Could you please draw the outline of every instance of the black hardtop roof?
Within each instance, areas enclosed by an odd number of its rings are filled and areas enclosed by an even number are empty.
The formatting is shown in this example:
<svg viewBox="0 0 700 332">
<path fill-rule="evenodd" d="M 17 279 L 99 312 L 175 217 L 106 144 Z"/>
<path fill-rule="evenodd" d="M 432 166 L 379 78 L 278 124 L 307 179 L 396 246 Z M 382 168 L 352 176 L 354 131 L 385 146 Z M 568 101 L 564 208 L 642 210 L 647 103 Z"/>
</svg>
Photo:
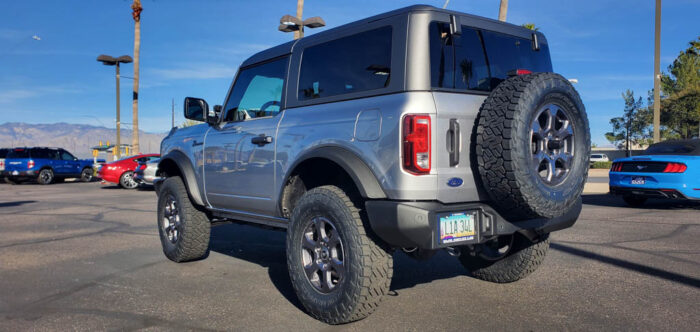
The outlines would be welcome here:
<svg viewBox="0 0 700 332">
<path fill-rule="evenodd" d="M 509 23 L 474 15 L 464 13 L 435 7 L 428 5 L 413 5 L 355 21 L 314 34 L 303 38 L 304 42 L 313 42 L 313 40 L 324 37 L 329 34 L 333 34 L 347 29 L 356 28 L 361 25 L 390 17 L 422 11 L 433 11 L 468 17 L 475 20 L 479 20 L 491 23 L 510 26 L 512 28 L 529 31 L 528 29 L 520 26 Z M 291 53 L 295 44 L 301 40 L 293 40 L 259 52 L 246 59 L 240 67 L 244 67 Z"/>
</svg>

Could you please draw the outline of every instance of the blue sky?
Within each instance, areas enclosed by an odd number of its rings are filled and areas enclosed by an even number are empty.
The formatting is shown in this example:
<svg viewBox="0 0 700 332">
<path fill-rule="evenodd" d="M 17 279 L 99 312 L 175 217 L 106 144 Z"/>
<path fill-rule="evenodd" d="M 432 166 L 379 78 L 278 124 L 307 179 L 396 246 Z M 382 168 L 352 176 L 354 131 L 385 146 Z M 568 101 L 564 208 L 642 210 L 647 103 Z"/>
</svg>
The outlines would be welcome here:
<svg viewBox="0 0 700 332">
<path fill-rule="evenodd" d="M 120 55 L 133 53 L 133 23 L 128 0 L 76 1 L 6 1 L 0 14 L 0 123 L 19 121 L 34 123 L 64 122 L 114 126 L 114 67 L 103 66 L 94 59 L 100 54 Z M 186 96 L 204 97 L 212 105 L 221 103 L 239 64 L 247 57 L 258 51 L 290 40 L 292 35 L 276 31 L 279 19 L 283 14 L 294 14 L 297 1 L 219 1 L 143 0 L 140 96 L 140 128 L 152 132 L 169 131 L 171 98 L 175 98 L 176 122 L 183 122 L 181 100 Z M 610 129 L 609 118 L 620 115 L 623 108 L 621 93 L 629 88 L 644 98 L 652 87 L 653 63 L 654 0 L 529 1 L 510 0 L 508 22 L 518 24 L 533 22 L 547 35 L 555 71 L 580 81 L 576 85 L 587 108 L 594 143 L 608 144 L 602 135 Z M 661 65 L 664 70 L 690 41 L 700 35 L 697 14 L 700 10 L 700 0 L 667 0 L 663 2 Z M 304 17 L 320 16 L 332 27 L 386 11 L 417 3 L 409 1 L 349 1 L 305 0 Z M 497 18 L 499 0 L 451 0 L 447 8 L 492 18 Z M 131 80 L 122 79 L 122 121 L 128 128 L 131 121 Z M 132 76 L 133 65 L 122 66 L 122 76 Z M 420 2 L 441 7 L 445 0 Z M 32 40 L 33 34 L 42 40 Z"/>
</svg>

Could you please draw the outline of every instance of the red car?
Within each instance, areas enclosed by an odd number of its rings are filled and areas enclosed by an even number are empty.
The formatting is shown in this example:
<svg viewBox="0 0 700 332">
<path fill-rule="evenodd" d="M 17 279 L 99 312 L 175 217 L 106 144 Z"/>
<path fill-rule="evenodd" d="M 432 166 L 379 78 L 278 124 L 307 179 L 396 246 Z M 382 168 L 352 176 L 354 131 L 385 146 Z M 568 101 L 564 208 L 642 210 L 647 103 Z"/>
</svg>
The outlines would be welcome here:
<svg viewBox="0 0 700 332">
<path fill-rule="evenodd" d="M 157 154 L 140 154 L 142 155 L 131 156 L 112 162 L 102 165 L 98 171 L 99 177 L 101 177 L 103 181 L 115 183 L 126 189 L 134 189 L 138 187 L 138 183 L 133 179 L 133 173 L 139 162 L 146 162 L 161 157 Z"/>
</svg>

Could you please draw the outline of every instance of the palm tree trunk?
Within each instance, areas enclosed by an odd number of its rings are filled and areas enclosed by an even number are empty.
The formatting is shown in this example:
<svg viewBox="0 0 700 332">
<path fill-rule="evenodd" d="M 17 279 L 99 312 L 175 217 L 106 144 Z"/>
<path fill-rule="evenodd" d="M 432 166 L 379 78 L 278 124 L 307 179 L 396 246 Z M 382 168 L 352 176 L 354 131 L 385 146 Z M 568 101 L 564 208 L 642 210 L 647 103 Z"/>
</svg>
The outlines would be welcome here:
<svg viewBox="0 0 700 332">
<path fill-rule="evenodd" d="M 142 10 L 140 0 L 134 0 L 132 5 L 134 21 L 135 21 L 134 38 L 134 58 L 133 97 L 132 107 L 133 111 L 133 118 L 132 122 L 133 126 L 132 139 L 132 148 L 133 154 L 140 154 L 139 141 L 138 114 L 138 99 L 139 77 L 139 64 L 140 42 L 140 14 Z"/>
<path fill-rule="evenodd" d="M 508 5 L 508 0 L 502 0 L 500 1 L 499 14 L 499 21 L 501 21 L 505 22 L 506 20 Z"/>
</svg>

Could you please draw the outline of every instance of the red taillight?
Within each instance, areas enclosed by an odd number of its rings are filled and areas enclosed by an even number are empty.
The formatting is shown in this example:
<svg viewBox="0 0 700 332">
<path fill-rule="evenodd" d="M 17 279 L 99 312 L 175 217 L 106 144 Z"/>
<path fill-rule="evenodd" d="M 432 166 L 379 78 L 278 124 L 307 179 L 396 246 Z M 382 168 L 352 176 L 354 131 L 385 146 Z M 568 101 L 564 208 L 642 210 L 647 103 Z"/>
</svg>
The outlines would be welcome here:
<svg viewBox="0 0 700 332">
<path fill-rule="evenodd" d="M 612 172 L 619 172 L 623 169 L 622 168 L 623 163 L 621 162 L 615 162 L 617 163 L 613 163 L 611 169 Z"/>
<path fill-rule="evenodd" d="M 147 166 L 146 164 L 142 164 L 140 165 L 139 165 L 138 169 L 141 170 L 145 170 Z"/>
<path fill-rule="evenodd" d="M 403 123 L 403 161 L 404 169 L 415 174 L 428 174 L 431 169 L 431 123 L 430 116 L 426 115 L 405 115 Z"/>
<path fill-rule="evenodd" d="M 35 162 L 33 160 L 29 160 L 27 164 L 28 169 L 32 169 L 35 165 Z"/>
<path fill-rule="evenodd" d="M 531 70 L 523 69 L 516 69 L 508 72 L 507 75 L 512 77 L 513 76 L 518 76 L 523 75 L 532 74 L 532 72 Z"/>
<path fill-rule="evenodd" d="M 682 173 L 686 171 L 687 167 L 685 164 L 679 163 L 668 163 L 663 171 L 665 173 Z"/>
</svg>

